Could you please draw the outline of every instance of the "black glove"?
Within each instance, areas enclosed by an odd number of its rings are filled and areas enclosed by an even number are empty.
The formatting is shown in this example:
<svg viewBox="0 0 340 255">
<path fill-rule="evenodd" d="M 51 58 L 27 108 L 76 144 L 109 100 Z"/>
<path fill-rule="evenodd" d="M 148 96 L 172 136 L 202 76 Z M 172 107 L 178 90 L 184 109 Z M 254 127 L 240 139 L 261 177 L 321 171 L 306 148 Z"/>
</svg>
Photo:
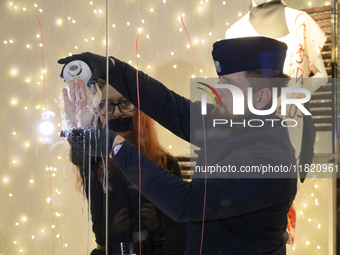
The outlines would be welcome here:
<svg viewBox="0 0 340 255">
<path fill-rule="evenodd" d="M 60 59 L 58 61 L 59 64 L 64 64 L 64 65 L 61 72 L 61 78 L 65 78 L 63 76 L 63 72 L 66 65 L 70 62 L 76 60 L 80 60 L 85 62 L 90 68 L 92 72 L 92 76 L 89 81 L 90 84 L 93 85 L 98 82 L 99 77 L 100 78 L 105 79 L 106 75 L 106 57 L 95 54 L 88 52 L 84 52 L 86 53 L 76 54 L 72 55 L 72 56 Z M 113 71 L 114 66 L 111 60 L 109 58 L 109 72 Z"/>
<path fill-rule="evenodd" d="M 106 140 L 108 140 L 108 154 L 112 153 L 111 152 L 113 143 L 115 138 L 117 134 L 113 131 L 109 129 L 108 132 L 108 139 L 106 139 L 106 129 L 100 126 L 96 128 L 93 127 L 84 129 L 75 129 L 68 131 L 62 131 L 60 134 L 61 137 L 66 137 L 72 148 L 77 151 L 82 152 L 85 150 L 85 154 L 89 154 L 92 156 L 106 156 Z"/>
</svg>

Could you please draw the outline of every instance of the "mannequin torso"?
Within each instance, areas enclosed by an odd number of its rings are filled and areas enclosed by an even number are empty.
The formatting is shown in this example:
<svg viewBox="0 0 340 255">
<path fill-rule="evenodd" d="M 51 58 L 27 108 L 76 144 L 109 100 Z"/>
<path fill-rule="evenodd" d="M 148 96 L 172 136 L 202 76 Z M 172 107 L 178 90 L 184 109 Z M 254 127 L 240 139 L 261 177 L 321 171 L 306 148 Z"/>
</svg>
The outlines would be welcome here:
<svg viewBox="0 0 340 255">
<path fill-rule="evenodd" d="M 327 84 L 328 80 L 328 76 L 320 52 L 326 40 L 326 36 L 313 19 L 305 12 L 286 7 L 280 0 L 253 0 L 248 13 L 230 27 L 226 32 L 226 39 L 233 38 L 255 36 L 264 35 L 258 32 L 265 31 L 265 36 L 273 38 L 286 43 L 288 47 L 284 68 L 284 73 L 292 77 L 292 81 L 288 86 L 301 87 L 307 89 L 312 93 L 317 90 L 320 86 Z M 288 129 L 290 138 L 296 153 L 296 158 L 299 158 L 301 150 L 303 122 L 303 114 L 297 110 L 291 108 L 286 115 L 281 118 L 290 118 L 298 121 L 298 127 L 294 129 Z M 281 32 L 279 36 L 275 36 L 276 31 L 276 26 L 280 27 Z M 293 98 L 302 98 L 305 96 L 296 93 Z M 283 27 L 288 28 L 288 33 L 282 35 Z M 271 22 L 263 21 L 267 14 Z M 302 83 L 300 78 L 307 78 L 312 74 L 312 78 L 304 79 Z M 268 23 L 270 28 L 262 28 Z M 276 13 L 280 14 L 275 21 Z M 278 6 L 278 11 L 273 7 Z M 274 26 L 270 22 L 276 23 Z M 258 19 L 253 22 L 256 17 Z M 253 9 L 254 13 L 251 13 Z M 251 20 L 251 14 L 253 19 Z"/>
<path fill-rule="evenodd" d="M 254 27 L 250 22 L 251 14 L 251 10 L 255 8 L 260 8 L 264 4 L 272 2 L 279 2 L 281 1 L 269 0 L 252 0 L 252 5 L 249 12 L 232 26 L 231 28 L 226 31 L 226 38 L 232 38 L 249 36 L 253 36 L 264 35 L 259 33 L 258 33 Z M 279 37 L 270 35 L 271 32 L 268 29 L 268 33 L 263 36 L 265 36 L 274 38 L 284 42 L 286 42 L 290 39 L 288 38 L 296 29 L 297 24 L 303 23 L 306 18 L 312 19 L 305 12 L 294 9 L 285 6 L 284 11 L 284 17 L 285 21 L 284 25 L 288 28 L 289 34 L 285 40 L 284 36 Z M 321 54 L 319 54 L 316 59 L 312 67 L 313 77 L 318 79 L 310 79 L 306 82 L 310 83 L 304 86 L 309 89 L 312 93 L 316 90 L 321 86 L 327 83 L 328 77 L 322 58 Z M 276 21 L 276 26 L 282 27 L 282 20 L 283 18 L 281 14 L 281 19 Z M 288 68 L 285 68 L 285 73 L 289 73 Z M 259 15 L 258 18 L 263 18 L 263 16 Z M 280 30 L 284 31 L 284 27 Z M 257 9 L 254 10 L 258 11 Z"/>
</svg>

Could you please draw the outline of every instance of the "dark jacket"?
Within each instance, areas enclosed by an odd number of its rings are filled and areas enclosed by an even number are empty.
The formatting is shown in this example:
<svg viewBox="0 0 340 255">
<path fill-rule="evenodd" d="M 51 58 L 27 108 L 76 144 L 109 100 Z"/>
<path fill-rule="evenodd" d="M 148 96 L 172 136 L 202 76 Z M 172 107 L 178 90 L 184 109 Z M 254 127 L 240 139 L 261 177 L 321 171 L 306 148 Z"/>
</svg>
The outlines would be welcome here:
<svg viewBox="0 0 340 255">
<path fill-rule="evenodd" d="M 202 255 L 225 254 L 231 255 L 246 254 L 285 254 L 285 244 L 283 236 L 287 225 L 287 213 L 295 197 L 296 191 L 296 174 L 292 173 L 282 176 L 286 178 L 249 178 L 238 174 L 219 178 L 209 178 L 205 179 L 194 175 L 192 182 L 188 183 L 162 169 L 142 155 L 142 194 L 161 210 L 175 220 L 187 222 L 187 255 L 199 255 L 201 241 L 203 213 L 205 217 Z M 288 166 L 295 164 L 294 151 L 291 145 L 286 128 L 279 126 L 276 121 L 274 127 L 266 124 L 261 128 L 225 128 L 218 130 L 213 128 L 209 116 L 205 117 L 206 139 L 206 147 L 203 138 L 203 128 L 200 102 L 192 102 L 167 89 L 163 84 L 139 71 L 140 107 L 142 111 L 181 138 L 196 145 L 201 148 L 196 165 L 207 165 L 234 166 L 239 169 L 243 166 L 281 165 Z M 136 84 L 136 70 L 127 64 L 115 59 L 115 67 L 110 76 L 110 84 L 131 102 L 137 105 Z M 136 148 L 130 142 L 125 142 L 114 158 L 114 162 L 122 171 L 130 182 L 138 187 L 138 154 Z M 203 212 L 205 193 L 206 197 L 205 213 Z M 268 119 L 276 116 L 267 116 Z"/>
<path fill-rule="evenodd" d="M 138 243 L 139 221 L 138 223 L 139 203 L 139 197 L 138 192 L 129 182 L 119 169 L 116 166 L 114 172 L 109 176 L 108 191 L 108 196 L 109 206 L 108 210 L 109 242 L 110 246 L 118 245 L 122 242 L 134 242 Z M 89 158 L 87 154 L 83 163 L 83 153 L 74 149 L 70 151 L 72 163 L 78 166 L 79 172 L 85 184 L 84 186 L 87 198 L 91 197 L 90 204 L 93 227 L 92 227 L 96 238 L 96 242 L 100 245 L 105 246 L 105 224 L 106 220 L 105 213 L 105 193 L 101 182 L 98 177 L 99 165 L 103 158 L 91 158 L 91 169 L 89 166 Z M 142 237 L 142 241 L 153 241 L 165 239 L 165 244 L 164 255 L 183 255 L 185 250 L 185 224 L 175 222 L 165 215 L 156 207 L 156 219 L 158 223 L 158 228 L 150 232 L 143 223 L 141 225 Z M 123 208 L 128 210 L 124 214 L 128 217 L 124 220 L 132 220 L 127 229 L 123 231 L 118 231 L 114 223 L 114 218 Z M 167 159 L 167 169 L 180 178 L 181 174 L 177 160 L 168 154 Z M 150 203 L 145 197 L 141 196 L 141 207 L 146 203 Z M 91 176 L 89 181 L 89 172 Z"/>
</svg>

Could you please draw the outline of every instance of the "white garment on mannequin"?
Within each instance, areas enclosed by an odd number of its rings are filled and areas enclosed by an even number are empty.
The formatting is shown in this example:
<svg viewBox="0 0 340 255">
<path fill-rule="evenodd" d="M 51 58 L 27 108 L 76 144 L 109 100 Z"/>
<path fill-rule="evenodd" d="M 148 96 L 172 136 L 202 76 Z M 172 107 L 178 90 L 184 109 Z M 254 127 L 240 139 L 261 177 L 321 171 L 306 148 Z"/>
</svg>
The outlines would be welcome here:
<svg viewBox="0 0 340 255">
<path fill-rule="evenodd" d="M 320 52 L 326 39 L 326 37 L 312 18 L 305 12 L 286 7 L 285 6 L 284 12 L 289 34 L 284 37 L 274 39 L 287 43 L 288 46 L 287 55 L 284 67 L 284 73 L 289 75 L 294 78 L 295 81 L 302 76 L 304 78 L 308 78 L 311 70 L 314 74 L 313 78 L 305 79 L 303 86 L 297 82 L 293 82 L 289 85 L 307 89 L 312 93 L 321 86 L 326 84 L 328 80 L 328 76 Z M 226 39 L 253 36 L 259 36 L 258 32 L 255 29 L 250 22 L 250 12 L 249 12 L 229 28 L 226 32 Z M 294 113 L 294 109 L 292 110 L 295 119 L 299 123 L 298 128 L 293 129 L 289 129 L 290 138 L 296 153 L 296 158 L 300 156 L 302 137 L 302 130 L 303 126 L 302 115 L 299 111 Z M 299 50 L 303 50 L 304 54 L 300 56 L 304 59 L 301 65 L 296 62 L 299 56 Z M 302 36 L 304 32 L 306 36 Z M 286 117 L 290 118 L 290 114 Z"/>
<path fill-rule="evenodd" d="M 316 91 L 319 87 L 326 84 L 328 80 L 328 75 L 325 68 L 321 54 L 320 54 L 316 60 L 312 69 L 312 70 L 314 74 L 313 78 L 317 78 L 315 79 L 308 79 L 309 84 L 310 83 L 307 87 L 309 87 L 311 92 L 312 92 Z M 290 33 L 294 30 L 295 26 L 295 24 L 299 23 L 298 19 L 302 17 L 301 16 L 302 12 L 288 7 L 286 7 L 285 10 L 286 22 Z M 273 0 L 252 0 L 252 6 L 255 7 L 272 1 Z M 226 34 L 226 38 L 229 38 L 227 34 L 228 30 L 227 30 Z M 248 15 L 248 21 L 249 19 L 249 12 L 245 17 Z"/>
</svg>

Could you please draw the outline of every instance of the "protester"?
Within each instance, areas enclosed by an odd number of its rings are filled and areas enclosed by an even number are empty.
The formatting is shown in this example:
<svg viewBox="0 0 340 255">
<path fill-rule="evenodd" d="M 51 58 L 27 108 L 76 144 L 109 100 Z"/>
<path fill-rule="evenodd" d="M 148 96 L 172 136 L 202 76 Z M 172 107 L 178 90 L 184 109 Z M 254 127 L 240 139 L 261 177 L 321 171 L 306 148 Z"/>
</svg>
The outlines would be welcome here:
<svg viewBox="0 0 340 255">
<path fill-rule="evenodd" d="M 109 202 L 108 215 L 108 226 L 109 254 L 137 254 L 139 250 L 139 193 L 129 182 L 110 158 L 108 162 L 109 179 L 107 188 L 105 184 L 105 158 L 101 158 L 101 153 L 105 153 L 104 150 L 93 154 L 90 160 L 88 154 L 89 144 L 93 145 L 91 151 L 95 150 L 96 143 L 102 145 L 100 140 L 96 140 L 95 135 L 85 138 L 93 141 L 83 146 L 83 135 L 90 135 L 81 129 L 72 129 L 67 136 L 71 146 L 71 159 L 73 164 L 77 166 L 78 180 L 77 184 L 80 190 L 85 187 L 86 197 L 89 199 L 93 225 L 93 231 L 96 237 L 97 249 L 93 250 L 91 255 L 98 255 L 105 254 L 106 227 L 105 194 L 107 189 Z M 175 222 L 165 215 L 142 195 L 141 200 L 141 230 L 142 254 L 155 255 L 183 255 L 185 251 L 185 224 Z M 99 80 L 98 84 L 102 92 L 102 101 L 99 106 L 98 131 L 106 131 L 102 128 L 106 121 L 106 103 L 108 111 L 108 128 L 133 143 L 137 145 L 137 115 L 138 109 L 112 87 L 108 86 L 108 102 L 105 101 L 106 95 L 106 86 L 104 80 Z M 181 174 L 177 160 L 162 148 L 158 141 L 155 122 L 145 114 L 141 113 L 141 151 L 164 169 L 181 178 Z M 82 81 L 76 75 L 70 83 L 70 95 L 64 90 L 65 111 L 70 127 L 75 127 L 79 118 L 81 124 L 84 128 L 92 124 L 94 116 L 88 108 L 80 106 L 89 101 Z M 81 109 L 78 118 L 74 117 L 78 114 L 76 109 Z"/>
</svg>

